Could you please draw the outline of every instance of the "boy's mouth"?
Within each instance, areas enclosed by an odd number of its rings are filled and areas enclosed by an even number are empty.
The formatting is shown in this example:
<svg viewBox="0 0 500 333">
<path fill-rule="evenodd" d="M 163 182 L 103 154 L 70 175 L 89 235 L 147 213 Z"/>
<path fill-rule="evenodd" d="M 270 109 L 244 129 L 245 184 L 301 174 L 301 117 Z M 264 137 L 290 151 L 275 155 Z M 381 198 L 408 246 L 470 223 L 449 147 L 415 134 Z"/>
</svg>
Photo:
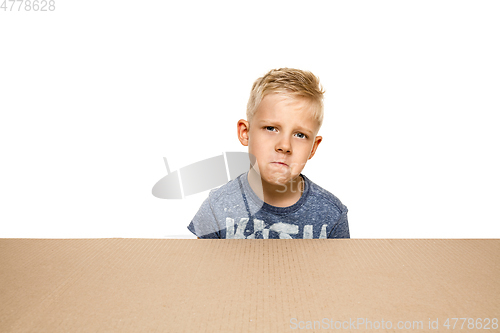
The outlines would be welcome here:
<svg viewBox="0 0 500 333">
<path fill-rule="evenodd" d="M 287 164 L 283 162 L 277 162 L 279 161 L 275 162 L 272 162 L 272 164 L 276 164 L 285 166 L 289 166 Z"/>
</svg>

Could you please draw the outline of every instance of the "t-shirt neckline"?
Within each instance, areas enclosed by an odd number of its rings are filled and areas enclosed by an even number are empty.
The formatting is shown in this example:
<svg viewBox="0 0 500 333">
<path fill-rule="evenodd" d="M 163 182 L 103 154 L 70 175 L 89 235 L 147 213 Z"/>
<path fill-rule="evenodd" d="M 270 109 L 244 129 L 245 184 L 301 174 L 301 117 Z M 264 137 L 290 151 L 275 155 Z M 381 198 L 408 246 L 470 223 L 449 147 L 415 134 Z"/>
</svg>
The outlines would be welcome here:
<svg viewBox="0 0 500 333">
<path fill-rule="evenodd" d="M 305 202 L 309 194 L 310 188 L 310 181 L 304 174 L 300 174 L 304 180 L 304 189 L 302 194 L 298 201 L 292 205 L 287 207 L 279 207 L 271 205 L 261 200 L 253 190 L 250 186 L 248 179 L 248 175 L 249 171 L 240 175 L 240 179 L 243 185 L 244 190 L 244 194 L 248 196 L 253 202 L 255 204 L 263 210 L 274 214 L 281 215 L 285 215 L 297 211 Z"/>
</svg>

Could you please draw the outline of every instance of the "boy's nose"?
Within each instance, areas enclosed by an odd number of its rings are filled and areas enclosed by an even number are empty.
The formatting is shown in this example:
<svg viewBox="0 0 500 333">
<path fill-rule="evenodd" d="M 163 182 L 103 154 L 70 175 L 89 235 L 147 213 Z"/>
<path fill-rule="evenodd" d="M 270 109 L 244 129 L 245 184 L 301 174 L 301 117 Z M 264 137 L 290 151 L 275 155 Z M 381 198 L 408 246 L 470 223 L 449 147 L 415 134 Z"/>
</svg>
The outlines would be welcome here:
<svg viewBox="0 0 500 333">
<path fill-rule="evenodd" d="M 289 140 L 280 140 L 276 145 L 275 149 L 276 149 L 277 152 L 286 153 L 291 153 L 291 146 Z"/>
</svg>

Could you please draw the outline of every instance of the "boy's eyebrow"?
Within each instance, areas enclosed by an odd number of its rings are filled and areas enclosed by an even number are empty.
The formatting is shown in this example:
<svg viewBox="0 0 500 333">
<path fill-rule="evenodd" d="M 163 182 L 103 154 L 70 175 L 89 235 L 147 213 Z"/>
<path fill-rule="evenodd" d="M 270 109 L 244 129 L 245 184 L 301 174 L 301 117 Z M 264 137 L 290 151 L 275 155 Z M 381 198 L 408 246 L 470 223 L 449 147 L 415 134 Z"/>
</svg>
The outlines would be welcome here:
<svg viewBox="0 0 500 333">
<path fill-rule="evenodd" d="M 260 123 L 270 123 L 280 125 L 282 124 L 279 121 L 275 120 L 266 119 L 262 119 L 261 118 Z M 304 132 L 308 132 L 306 133 L 313 135 L 311 134 L 315 132 L 311 130 L 301 126 L 298 126 L 297 129 Z"/>
</svg>

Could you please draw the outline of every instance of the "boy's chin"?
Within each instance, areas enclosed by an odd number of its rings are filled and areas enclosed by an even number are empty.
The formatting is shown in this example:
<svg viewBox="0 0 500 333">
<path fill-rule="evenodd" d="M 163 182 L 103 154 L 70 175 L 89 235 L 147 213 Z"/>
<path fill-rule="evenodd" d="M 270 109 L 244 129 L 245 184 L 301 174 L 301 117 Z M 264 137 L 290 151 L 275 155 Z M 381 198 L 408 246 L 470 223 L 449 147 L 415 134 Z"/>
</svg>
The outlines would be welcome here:
<svg viewBox="0 0 500 333">
<path fill-rule="evenodd" d="M 261 175 L 262 180 L 268 183 L 268 184 L 278 186 L 285 185 L 289 184 L 292 180 L 293 178 L 291 174 L 281 174 L 271 173 L 273 174 L 265 175 Z"/>
<path fill-rule="evenodd" d="M 262 182 L 270 185 L 277 186 L 285 186 L 289 184 L 300 175 L 300 173 L 295 175 L 288 171 L 282 172 L 284 171 L 271 170 L 267 169 L 258 171 L 252 168 L 256 175 L 261 178 Z"/>
</svg>

